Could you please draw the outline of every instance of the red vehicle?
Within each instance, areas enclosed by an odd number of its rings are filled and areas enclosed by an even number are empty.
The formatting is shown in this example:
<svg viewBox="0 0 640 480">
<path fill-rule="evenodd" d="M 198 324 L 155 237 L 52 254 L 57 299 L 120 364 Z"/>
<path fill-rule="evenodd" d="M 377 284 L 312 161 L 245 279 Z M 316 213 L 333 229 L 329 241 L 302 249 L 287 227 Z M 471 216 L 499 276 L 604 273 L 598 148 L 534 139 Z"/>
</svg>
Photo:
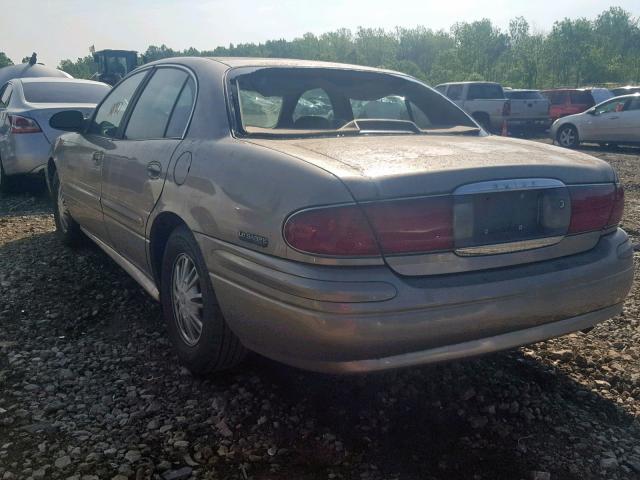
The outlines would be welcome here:
<svg viewBox="0 0 640 480">
<path fill-rule="evenodd" d="M 550 109 L 549 113 L 552 122 L 561 117 L 578 113 L 585 111 L 593 106 L 613 97 L 613 95 L 608 89 L 602 88 L 588 88 L 580 89 L 567 88 L 561 89 L 544 90 L 541 93 L 547 97 L 550 103 Z"/>
</svg>

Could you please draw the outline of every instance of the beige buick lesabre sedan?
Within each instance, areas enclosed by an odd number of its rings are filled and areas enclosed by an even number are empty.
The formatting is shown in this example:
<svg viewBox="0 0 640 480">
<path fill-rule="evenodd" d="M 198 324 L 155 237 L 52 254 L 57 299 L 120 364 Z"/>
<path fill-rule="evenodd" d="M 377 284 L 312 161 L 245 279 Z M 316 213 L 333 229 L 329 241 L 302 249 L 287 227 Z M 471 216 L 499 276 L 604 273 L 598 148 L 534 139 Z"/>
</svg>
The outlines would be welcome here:
<svg viewBox="0 0 640 480">
<path fill-rule="evenodd" d="M 632 249 L 626 233 L 618 227 L 623 211 L 623 191 L 611 166 L 592 157 L 547 145 L 489 135 L 451 101 L 415 79 L 399 73 L 356 66 L 294 60 L 214 58 L 174 58 L 148 64 L 131 73 L 112 90 L 86 122 L 80 112 L 62 112 L 52 119 L 53 127 L 68 130 L 54 146 L 48 168 L 58 233 L 70 245 L 85 236 L 93 240 L 162 304 L 169 332 L 181 361 L 196 374 L 235 366 L 249 349 L 293 366 L 327 372 L 361 372 L 452 360 L 521 345 L 588 328 L 618 313 L 632 283 Z"/>
</svg>

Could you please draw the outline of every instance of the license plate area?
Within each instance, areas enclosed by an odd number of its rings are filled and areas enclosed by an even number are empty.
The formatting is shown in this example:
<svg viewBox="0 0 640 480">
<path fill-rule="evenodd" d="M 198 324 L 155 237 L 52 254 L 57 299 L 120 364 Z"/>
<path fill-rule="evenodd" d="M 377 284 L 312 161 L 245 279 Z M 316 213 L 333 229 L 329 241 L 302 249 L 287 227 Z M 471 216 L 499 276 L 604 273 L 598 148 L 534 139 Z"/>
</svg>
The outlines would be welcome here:
<svg viewBox="0 0 640 480">
<path fill-rule="evenodd" d="M 542 247 L 558 243 L 565 235 L 569 226 L 571 214 L 569 191 L 561 182 L 551 179 L 525 179 L 478 183 L 462 187 L 454 193 L 454 238 L 456 253 L 463 255 L 480 255 L 504 253 Z"/>
</svg>

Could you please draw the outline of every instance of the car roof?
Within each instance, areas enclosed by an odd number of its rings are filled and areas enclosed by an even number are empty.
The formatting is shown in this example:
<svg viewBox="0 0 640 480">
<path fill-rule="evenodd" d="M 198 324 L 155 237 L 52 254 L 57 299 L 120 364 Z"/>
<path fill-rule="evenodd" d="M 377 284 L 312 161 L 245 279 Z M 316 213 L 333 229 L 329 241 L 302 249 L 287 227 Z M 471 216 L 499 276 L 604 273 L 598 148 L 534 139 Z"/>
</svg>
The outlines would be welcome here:
<svg viewBox="0 0 640 480">
<path fill-rule="evenodd" d="M 193 62 L 205 60 L 213 61 L 231 68 L 248 67 L 279 67 L 302 68 L 324 68 L 345 69 L 376 72 L 387 73 L 392 73 L 406 75 L 401 72 L 391 70 L 358 65 L 334 62 L 284 58 L 241 57 L 201 57 L 191 56 L 189 57 L 174 57 L 158 60 L 141 66 L 140 68 L 152 65 L 170 63 L 176 63 L 188 65 Z"/>
<path fill-rule="evenodd" d="M 33 83 L 82 83 L 86 84 L 107 85 L 102 82 L 95 81 L 82 79 L 69 78 L 53 77 L 28 77 L 24 78 L 18 78 L 11 80 L 20 82 L 24 84 Z"/>
</svg>

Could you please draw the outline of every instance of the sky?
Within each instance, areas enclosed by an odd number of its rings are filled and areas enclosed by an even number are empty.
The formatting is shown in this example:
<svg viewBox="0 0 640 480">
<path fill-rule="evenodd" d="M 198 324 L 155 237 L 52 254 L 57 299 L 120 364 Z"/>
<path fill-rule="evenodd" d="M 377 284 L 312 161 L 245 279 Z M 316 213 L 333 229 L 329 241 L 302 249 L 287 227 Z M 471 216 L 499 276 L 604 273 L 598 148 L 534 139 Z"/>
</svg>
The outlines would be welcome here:
<svg viewBox="0 0 640 480">
<path fill-rule="evenodd" d="M 449 3 L 444 0 L 279 0 L 275 1 L 239 0 L 0 0 L 0 47 L 15 63 L 36 51 L 40 62 L 54 66 L 64 59 L 75 59 L 89 54 L 89 47 L 94 45 L 97 50 L 109 48 L 144 51 L 150 45 L 165 45 L 177 50 L 194 47 L 200 50 L 212 50 L 215 46 L 299 37 L 307 32 L 318 34 L 344 27 L 354 30 L 359 26 L 392 29 L 397 26 L 410 27 L 422 25 L 435 30 L 448 28 L 457 21 L 471 21 L 488 18 L 501 28 L 506 28 L 510 19 L 519 16 L 525 17 L 535 31 L 549 31 L 556 19 L 581 17 L 593 18 L 613 5 L 622 7 L 636 16 L 640 16 L 640 0 L 601 1 L 597 0 L 459 0 Z"/>
</svg>

